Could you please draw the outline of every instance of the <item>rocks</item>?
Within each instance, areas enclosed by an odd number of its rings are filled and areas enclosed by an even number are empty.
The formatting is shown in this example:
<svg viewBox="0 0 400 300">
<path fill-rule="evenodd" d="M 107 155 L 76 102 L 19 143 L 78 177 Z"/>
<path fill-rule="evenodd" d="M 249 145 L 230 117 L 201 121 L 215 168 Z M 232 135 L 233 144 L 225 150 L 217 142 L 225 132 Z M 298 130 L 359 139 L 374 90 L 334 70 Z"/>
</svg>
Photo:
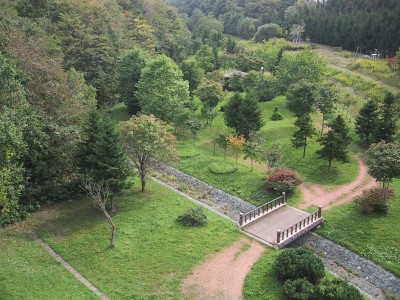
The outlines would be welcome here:
<svg viewBox="0 0 400 300">
<path fill-rule="evenodd" d="M 346 279 L 351 283 L 356 286 L 371 299 L 386 299 L 384 293 L 391 294 L 396 299 L 400 299 L 400 279 L 391 273 L 385 270 L 376 264 L 356 254 L 349 250 L 326 239 L 314 233 L 307 233 L 289 246 L 301 246 L 311 250 L 321 257 L 328 270 Z"/>
<path fill-rule="evenodd" d="M 239 219 L 239 215 L 242 211 L 244 213 L 256 208 L 257 207 L 241 199 L 224 192 L 195 178 L 180 171 L 174 168 L 168 166 L 164 166 L 159 170 L 167 174 L 176 177 L 176 182 L 180 184 L 180 185 L 185 184 L 191 188 L 203 194 L 207 194 L 207 198 L 205 202 L 213 208 L 218 211 L 225 214 L 237 222 Z"/>
</svg>

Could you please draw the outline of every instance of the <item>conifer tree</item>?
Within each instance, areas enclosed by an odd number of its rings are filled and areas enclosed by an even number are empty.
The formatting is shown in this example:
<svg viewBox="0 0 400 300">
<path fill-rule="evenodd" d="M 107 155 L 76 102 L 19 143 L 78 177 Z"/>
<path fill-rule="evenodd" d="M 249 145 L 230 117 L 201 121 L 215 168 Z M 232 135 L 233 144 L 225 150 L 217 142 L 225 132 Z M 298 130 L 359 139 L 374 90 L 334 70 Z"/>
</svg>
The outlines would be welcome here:
<svg viewBox="0 0 400 300">
<path fill-rule="evenodd" d="M 303 147 L 303 159 L 305 156 L 307 144 L 307 139 L 308 139 L 312 137 L 316 134 L 316 130 L 314 126 L 313 125 L 312 120 L 309 114 L 307 114 L 300 117 L 296 120 L 294 124 L 298 127 L 298 130 L 293 133 L 291 141 L 294 148 L 295 147 L 296 148 Z"/>
<path fill-rule="evenodd" d="M 378 106 L 374 100 L 370 100 L 364 104 L 356 118 L 355 124 L 355 128 L 356 132 L 366 143 L 370 143 L 370 139 L 373 135 L 376 129 L 378 122 Z"/>
<path fill-rule="evenodd" d="M 387 93 L 382 106 L 380 110 L 380 115 L 378 119 L 377 126 L 375 132 L 374 139 L 378 142 L 382 140 L 388 142 L 393 142 L 393 138 L 396 133 L 396 116 L 395 105 L 396 97 L 391 93 Z"/>
<path fill-rule="evenodd" d="M 129 173 L 128 168 L 128 164 L 125 152 L 122 143 L 121 135 L 116 131 L 115 124 L 107 117 L 102 115 L 96 111 L 92 111 L 89 115 L 84 128 L 84 139 L 81 145 L 80 157 L 81 155 L 80 168 L 82 175 L 96 182 L 103 182 L 107 184 L 110 190 L 111 196 L 111 206 L 114 210 L 113 196 L 119 193 L 125 187 L 125 183 Z"/>
<path fill-rule="evenodd" d="M 330 128 L 336 133 L 340 134 L 343 140 L 343 142 L 346 146 L 350 145 L 352 139 L 351 138 L 349 135 L 350 130 L 348 126 L 346 125 L 345 121 L 341 115 L 338 115 L 335 120 L 331 123 L 329 125 Z"/>
</svg>

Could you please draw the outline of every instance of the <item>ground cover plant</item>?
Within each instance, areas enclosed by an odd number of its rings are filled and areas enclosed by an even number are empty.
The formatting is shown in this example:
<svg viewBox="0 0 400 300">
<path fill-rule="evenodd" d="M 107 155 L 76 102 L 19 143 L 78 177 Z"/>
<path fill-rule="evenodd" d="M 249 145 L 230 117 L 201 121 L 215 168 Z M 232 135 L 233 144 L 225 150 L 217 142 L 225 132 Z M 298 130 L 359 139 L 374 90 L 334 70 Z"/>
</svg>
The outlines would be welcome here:
<svg viewBox="0 0 400 300">
<path fill-rule="evenodd" d="M 400 180 L 395 180 L 390 187 L 396 191 L 396 198 L 389 203 L 389 210 L 387 214 L 363 214 L 354 202 L 341 206 L 332 208 L 324 212 L 324 225 L 316 232 L 323 236 L 377 263 L 398 276 L 400 276 L 400 251 L 398 247 L 400 243 L 400 231 L 395 229 L 398 228 L 398 217 L 400 214 Z"/>
<path fill-rule="evenodd" d="M 193 267 L 199 263 L 209 254 L 222 249 L 241 237 L 234 224 L 207 211 L 208 225 L 203 227 L 187 227 L 176 221 L 177 217 L 196 205 L 151 181 L 148 185 L 148 190 L 144 193 L 139 192 L 139 183 L 135 182 L 136 187 L 123 195 L 118 201 L 117 213 L 112 216 L 116 227 L 116 237 L 115 248 L 111 250 L 107 247 L 109 238 L 106 225 L 92 208 L 86 199 L 69 202 L 43 212 L 40 217 L 34 219 L 35 228 L 46 241 L 68 262 L 110 298 L 115 299 L 161 297 L 165 299 L 175 299 L 180 292 L 180 282 L 189 274 Z"/>
</svg>

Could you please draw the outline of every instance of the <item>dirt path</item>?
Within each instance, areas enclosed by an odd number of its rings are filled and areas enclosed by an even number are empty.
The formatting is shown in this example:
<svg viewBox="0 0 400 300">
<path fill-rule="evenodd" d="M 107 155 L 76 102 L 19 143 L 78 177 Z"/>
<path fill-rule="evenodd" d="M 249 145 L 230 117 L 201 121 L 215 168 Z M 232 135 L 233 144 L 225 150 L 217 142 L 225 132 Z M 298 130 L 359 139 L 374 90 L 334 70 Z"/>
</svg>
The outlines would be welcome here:
<svg viewBox="0 0 400 300">
<path fill-rule="evenodd" d="M 378 185 L 374 179 L 368 174 L 368 169 L 361 158 L 356 158 L 359 166 L 359 172 L 356 179 L 350 183 L 333 189 L 329 189 L 321 185 L 315 184 L 305 183 L 300 186 L 303 194 L 303 201 L 300 205 L 300 209 L 305 209 L 311 206 L 321 206 L 324 208 L 328 208 L 344 204 L 351 201 L 365 190 Z"/>
<path fill-rule="evenodd" d="M 184 298 L 192 300 L 206 300 L 210 299 L 217 300 L 238 300 L 242 299 L 242 289 L 245 278 L 253 265 L 265 250 L 265 248 L 256 242 L 243 237 L 238 242 L 216 254 L 213 254 L 193 270 L 191 275 L 184 280 L 181 290 Z"/>
</svg>

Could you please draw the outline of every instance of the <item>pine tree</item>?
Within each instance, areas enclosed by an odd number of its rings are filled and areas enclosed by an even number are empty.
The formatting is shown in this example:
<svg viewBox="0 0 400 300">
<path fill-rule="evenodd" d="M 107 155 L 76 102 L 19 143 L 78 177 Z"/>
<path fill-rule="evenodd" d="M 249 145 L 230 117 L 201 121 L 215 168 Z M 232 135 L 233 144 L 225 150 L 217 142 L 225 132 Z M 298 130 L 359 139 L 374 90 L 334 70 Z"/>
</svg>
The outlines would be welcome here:
<svg viewBox="0 0 400 300">
<path fill-rule="evenodd" d="M 396 116 L 395 105 L 396 100 L 395 96 L 391 93 L 387 93 L 386 98 L 385 96 L 384 102 L 381 108 L 380 115 L 374 137 L 375 141 L 379 141 L 383 140 L 387 142 L 393 142 L 393 138 L 396 133 Z"/>
<path fill-rule="evenodd" d="M 319 157 L 325 159 L 329 161 L 329 169 L 331 168 L 331 164 L 334 159 L 342 162 L 348 162 L 348 153 L 346 145 L 343 141 L 342 137 L 339 133 L 335 133 L 334 130 L 330 130 L 322 136 L 319 140 L 322 147 L 322 149 L 316 151 Z"/>
<path fill-rule="evenodd" d="M 350 145 L 352 139 L 351 138 L 349 135 L 350 129 L 346 124 L 344 119 L 343 119 L 341 115 L 338 115 L 335 120 L 331 123 L 329 125 L 330 128 L 336 133 L 340 134 L 342 138 L 343 142 L 346 146 Z"/>
<path fill-rule="evenodd" d="M 103 182 L 108 185 L 111 193 L 111 206 L 114 210 L 113 200 L 113 196 L 119 193 L 125 186 L 126 179 L 129 173 L 127 160 L 120 135 L 116 130 L 115 125 L 108 117 L 102 116 L 98 111 L 94 111 L 89 114 L 84 131 L 85 137 L 81 147 L 80 157 L 81 155 L 80 167 L 82 175 L 96 182 Z"/>
<path fill-rule="evenodd" d="M 370 100 L 364 104 L 356 118 L 355 124 L 355 128 L 356 132 L 366 143 L 370 143 L 370 138 L 374 133 L 376 129 L 378 122 L 378 108 L 376 103 L 374 100 Z"/>
<path fill-rule="evenodd" d="M 303 147 L 303 157 L 304 159 L 305 155 L 307 144 L 307 139 L 310 138 L 316 134 L 316 130 L 314 126 L 311 118 L 309 114 L 307 114 L 298 118 L 294 123 L 299 129 L 293 133 L 291 141 L 294 148 L 295 147 L 296 148 Z"/>
</svg>

